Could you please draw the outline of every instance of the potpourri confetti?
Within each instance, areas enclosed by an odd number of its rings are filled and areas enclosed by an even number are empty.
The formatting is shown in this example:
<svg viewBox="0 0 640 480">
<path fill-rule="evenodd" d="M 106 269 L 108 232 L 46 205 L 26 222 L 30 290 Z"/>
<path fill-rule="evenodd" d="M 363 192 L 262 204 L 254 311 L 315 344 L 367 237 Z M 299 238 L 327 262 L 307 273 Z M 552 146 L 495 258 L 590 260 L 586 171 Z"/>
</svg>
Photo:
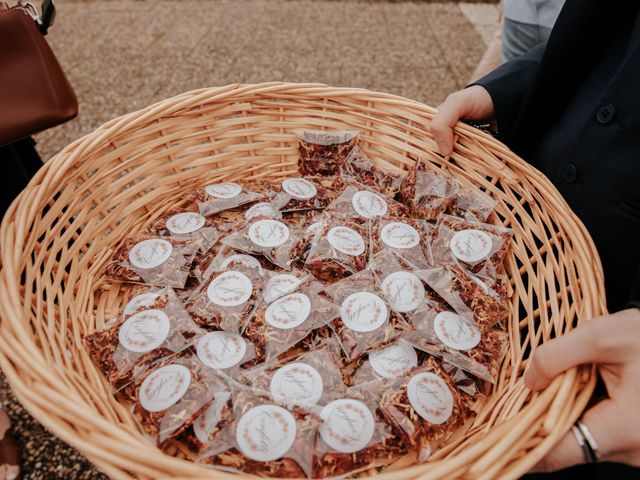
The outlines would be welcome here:
<svg viewBox="0 0 640 480">
<path fill-rule="evenodd" d="M 497 380 L 510 338 L 504 328 L 511 311 L 509 278 L 504 268 L 514 233 L 500 224 L 491 195 L 420 160 L 409 170 L 380 168 L 393 160 L 367 155 L 357 131 L 299 131 L 299 173 L 283 178 L 267 175 L 249 180 L 206 182 L 186 192 L 175 206 L 166 206 L 116 247 L 104 270 L 104 281 L 112 283 L 110 293 L 121 295 L 120 310 L 105 313 L 83 339 L 87 350 L 115 396 L 132 412 L 140 428 L 159 448 L 192 452 L 189 458 L 217 469 L 280 478 L 345 476 L 389 464 L 405 454 L 422 463 L 464 429 Z"/>
</svg>

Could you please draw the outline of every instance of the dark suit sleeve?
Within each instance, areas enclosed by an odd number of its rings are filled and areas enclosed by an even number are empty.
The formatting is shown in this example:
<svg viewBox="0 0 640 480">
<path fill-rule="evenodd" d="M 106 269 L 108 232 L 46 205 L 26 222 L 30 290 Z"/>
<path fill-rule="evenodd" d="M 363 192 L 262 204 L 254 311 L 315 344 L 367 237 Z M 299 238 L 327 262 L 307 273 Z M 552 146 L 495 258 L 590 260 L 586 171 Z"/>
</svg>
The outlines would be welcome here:
<svg viewBox="0 0 640 480">
<path fill-rule="evenodd" d="M 527 53 L 504 64 L 492 72 L 470 85 L 480 85 L 488 91 L 492 98 L 496 115 L 498 134 L 498 138 L 507 144 L 513 127 L 521 107 L 536 73 L 546 46 L 546 42 L 538 45 Z"/>
<path fill-rule="evenodd" d="M 634 282 L 632 286 L 631 292 L 627 306 L 629 308 L 640 308 L 640 266 L 639 264 L 636 274 Z"/>
</svg>

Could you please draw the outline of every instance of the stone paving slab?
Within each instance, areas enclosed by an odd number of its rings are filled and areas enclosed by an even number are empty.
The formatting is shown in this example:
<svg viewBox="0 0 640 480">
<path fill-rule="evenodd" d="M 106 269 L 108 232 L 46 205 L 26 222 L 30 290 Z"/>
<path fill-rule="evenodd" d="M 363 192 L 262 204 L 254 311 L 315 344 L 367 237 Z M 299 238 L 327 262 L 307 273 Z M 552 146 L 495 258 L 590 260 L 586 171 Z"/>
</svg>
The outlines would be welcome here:
<svg viewBox="0 0 640 480">
<path fill-rule="evenodd" d="M 61 0 L 56 24 L 48 38 L 79 95 L 80 117 L 65 125 L 38 135 L 39 149 L 47 159 L 67 144 L 114 117 L 191 89 L 241 82 L 254 83 L 269 81 L 320 82 L 338 86 L 354 86 L 395 93 L 434 105 L 439 103 L 452 91 L 463 86 L 483 53 L 485 44 L 455 2 L 440 3 L 285 0 L 187 0 L 183 1 L 151 0 L 78 1 Z"/>
<path fill-rule="evenodd" d="M 485 21 L 464 13 L 455 2 L 445 2 L 286 0 L 57 0 L 58 18 L 48 38 L 75 88 L 80 102 L 80 116 L 71 122 L 38 135 L 39 149 L 43 158 L 48 159 L 67 144 L 112 118 L 191 89 L 239 82 L 252 83 L 278 80 L 296 82 L 323 82 L 331 85 L 361 87 L 403 95 L 435 106 L 451 92 L 464 86 L 485 48 L 482 35 L 472 24 Z M 0 401 L 12 419 L 20 447 L 26 460 L 22 479 L 98 479 L 103 478 L 81 455 L 51 435 L 27 414 L 15 399 L 0 373 Z"/>
<path fill-rule="evenodd" d="M 465 2 L 457 4 L 461 11 L 472 24 L 487 46 L 489 45 L 495 34 L 498 28 L 501 16 L 501 7 L 499 4 L 483 3 L 472 3 Z"/>
</svg>

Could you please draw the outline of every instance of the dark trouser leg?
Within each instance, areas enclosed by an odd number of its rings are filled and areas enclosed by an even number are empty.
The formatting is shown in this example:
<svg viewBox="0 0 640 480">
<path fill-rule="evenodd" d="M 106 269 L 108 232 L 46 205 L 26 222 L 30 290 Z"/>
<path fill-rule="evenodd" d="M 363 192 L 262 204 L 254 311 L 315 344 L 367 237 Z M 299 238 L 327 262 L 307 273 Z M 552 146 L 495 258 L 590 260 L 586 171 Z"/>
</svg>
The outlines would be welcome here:
<svg viewBox="0 0 640 480">
<path fill-rule="evenodd" d="M 35 148 L 35 141 L 31 138 L 26 138 L 0 148 L 0 165 L 2 169 L 2 173 L 0 176 L 1 187 L 0 191 L 2 196 L 0 207 L 0 216 L 4 216 L 4 214 L 14 199 L 26 186 L 30 180 L 42 165 L 42 162 Z"/>
</svg>

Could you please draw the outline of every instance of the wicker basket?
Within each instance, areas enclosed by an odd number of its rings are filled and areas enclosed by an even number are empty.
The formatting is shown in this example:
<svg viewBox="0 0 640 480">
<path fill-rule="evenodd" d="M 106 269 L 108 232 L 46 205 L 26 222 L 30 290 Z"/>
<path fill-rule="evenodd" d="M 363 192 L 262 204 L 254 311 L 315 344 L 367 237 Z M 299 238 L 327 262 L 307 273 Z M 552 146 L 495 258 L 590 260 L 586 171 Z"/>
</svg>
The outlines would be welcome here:
<svg viewBox="0 0 640 480">
<path fill-rule="evenodd" d="M 506 262 L 512 285 L 512 320 L 509 326 L 511 346 L 494 391 L 469 429 L 444 450 L 438 451 L 426 465 L 412 465 L 406 457 L 380 471 L 364 472 L 387 479 L 516 478 L 536 463 L 576 420 L 592 393 L 595 377 L 591 368 L 574 369 L 559 377 L 542 393 L 533 395 L 523 386 L 522 377 L 531 349 L 579 323 L 604 312 L 603 277 L 596 250 L 587 232 L 548 180 L 491 137 L 463 124 L 457 125 L 457 146 L 451 158 L 443 161 L 427 128 L 435 110 L 419 103 L 388 94 L 318 85 L 272 83 L 256 85 L 236 85 L 192 91 L 108 122 L 89 135 L 71 144 L 44 166 L 4 217 L 1 231 L 2 241 L 0 361 L 15 393 L 28 410 L 51 431 L 81 451 L 103 471 L 114 478 L 203 478 L 226 478 L 230 475 L 185 461 L 179 445 L 173 446 L 174 457 L 164 454 L 142 436 L 129 412 L 113 398 L 105 379 L 93 365 L 81 341 L 83 334 L 98 328 L 124 303 L 121 288 L 104 282 L 100 273 L 118 241 L 143 227 L 149 217 L 168 209 L 186 189 L 214 181 L 260 176 L 279 177 L 296 173 L 297 154 L 294 129 L 360 129 L 365 152 L 389 169 L 406 168 L 419 156 L 490 192 L 498 201 L 499 220 L 515 231 L 515 241 Z"/>
</svg>

